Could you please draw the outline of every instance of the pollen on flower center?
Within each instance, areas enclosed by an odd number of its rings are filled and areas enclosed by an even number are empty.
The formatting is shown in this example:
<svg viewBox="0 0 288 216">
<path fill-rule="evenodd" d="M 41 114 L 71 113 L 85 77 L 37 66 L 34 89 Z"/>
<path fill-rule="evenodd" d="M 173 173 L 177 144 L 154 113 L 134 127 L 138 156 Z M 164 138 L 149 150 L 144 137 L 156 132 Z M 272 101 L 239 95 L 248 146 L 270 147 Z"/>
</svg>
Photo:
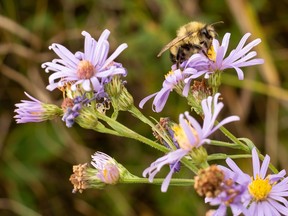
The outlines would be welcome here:
<svg viewBox="0 0 288 216">
<path fill-rule="evenodd" d="M 172 129 L 174 133 L 175 138 L 177 141 L 179 145 L 182 149 L 190 151 L 193 148 L 191 147 L 197 146 L 194 144 L 198 143 L 199 138 L 198 137 L 197 133 L 194 128 L 193 129 L 190 125 L 191 132 L 195 135 L 196 139 L 196 143 L 190 143 L 190 142 L 183 128 L 179 125 L 175 124 L 176 125 L 172 126 Z"/>
<path fill-rule="evenodd" d="M 84 60 L 83 60 L 78 63 L 77 74 L 78 78 L 83 79 L 90 79 L 95 73 L 95 69 L 93 65 L 92 65 L 90 61 Z"/>
<path fill-rule="evenodd" d="M 261 201 L 266 199 L 270 192 L 272 188 L 271 184 L 269 183 L 269 179 L 262 179 L 257 175 L 256 179 L 251 182 L 248 187 L 249 192 L 256 201 Z"/>
<path fill-rule="evenodd" d="M 209 59 L 215 62 L 216 60 L 216 53 L 214 49 L 213 45 L 211 45 L 207 52 L 207 55 Z"/>
<path fill-rule="evenodd" d="M 168 73 L 164 75 L 165 79 L 170 76 L 173 75 L 174 71 L 172 70 L 168 72 Z"/>
</svg>

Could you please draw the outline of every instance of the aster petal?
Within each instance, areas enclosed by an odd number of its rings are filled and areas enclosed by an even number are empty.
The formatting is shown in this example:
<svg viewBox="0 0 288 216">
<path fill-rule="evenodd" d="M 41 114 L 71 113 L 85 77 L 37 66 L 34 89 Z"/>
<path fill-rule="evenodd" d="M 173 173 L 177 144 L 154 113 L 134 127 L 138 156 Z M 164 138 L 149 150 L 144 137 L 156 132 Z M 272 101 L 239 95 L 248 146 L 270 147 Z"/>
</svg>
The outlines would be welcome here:
<svg viewBox="0 0 288 216">
<path fill-rule="evenodd" d="M 213 68 L 216 67 L 216 68 L 220 68 L 227 51 L 231 33 L 226 33 L 223 38 L 221 46 L 217 49 L 217 53 L 216 57 L 215 66 L 213 66 Z"/>
<path fill-rule="evenodd" d="M 72 75 L 70 76 L 66 76 L 66 73 L 64 72 L 56 72 L 52 74 L 49 76 L 49 83 L 54 83 L 55 81 L 55 80 L 63 78 L 66 80 L 72 81 L 77 80 L 77 77 Z"/>
<path fill-rule="evenodd" d="M 233 56 L 231 58 L 233 57 L 234 61 L 242 57 L 247 54 L 250 50 L 261 42 L 261 40 L 259 39 L 255 39 L 257 40 L 254 40 L 248 44 L 242 49 L 236 52 L 236 50 Z M 225 60 L 224 59 L 223 64 L 226 64 Z M 228 61 L 231 59 L 227 58 L 227 62 Z"/>
<path fill-rule="evenodd" d="M 238 205 L 231 203 L 233 204 L 230 204 L 231 209 L 233 214 L 233 216 L 237 216 L 241 214 L 242 212 L 242 210 L 243 206 L 241 209 L 241 204 L 236 204 Z"/>
<path fill-rule="evenodd" d="M 85 37 L 84 44 L 84 53 L 83 58 L 84 58 L 89 61 L 92 62 L 94 54 L 95 47 L 96 41 L 94 41 L 94 40 L 88 32 L 84 31 L 83 30 L 81 34 Z"/>
<path fill-rule="evenodd" d="M 270 200 L 274 200 L 279 202 L 283 204 L 284 204 L 284 206 L 288 208 L 288 203 L 287 198 L 286 200 L 283 196 L 283 194 L 278 193 L 274 195 L 273 195 L 271 191 L 268 198 L 268 202 Z"/>
<path fill-rule="evenodd" d="M 176 69 L 178 70 L 172 71 L 166 75 L 165 79 L 162 85 L 162 89 L 159 92 L 155 93 L 155 99 L 154 97 L 152 108 L 154 112 L 161 112 L 164 107 L 169 96 L 171 91 L 173 91 L 173 90 L 178 83 L 178 82 L 182 81 L 183 77 L 183 75 L 180 69 Z M 142 105 L 142 101 L 146 102 L 147 97 L 145 97 L 140 103 L 140 105 Z M 152 96 L 151 94 L 148 98 L 149 100 Z"/>
<path fill-rule="evenodd" d="M 77 85 L 79 85 L 83 83 L 84 81 L 82 78 L 81 80 L 77 80 L 76 82 L 71 85 L 71 89 L 72 91 L 76 91 L 77 89 Z"/>
<path fill-rule="evenodd" d="M 253 215 L 258 216 L 257 212 L 258 208 L 257 210 L 257 204 L 254 202 L 253 201 L 250 205 L 248 210 L 249 214 L 249 215 L 253 216 L 251 215 L 255 216 Z"/>
<path fill-rule="evenodd" d="M 187 151 L 183 149 L 177 149 L 177 150 L 170 152 L 167 154 L 159 158 L 154 162 L 147 168 L 143 171 L 143 177 L 146 177 L 148 174 L 149 176 L 149 181 L 152 182 L 155 175 L 161 170 L 164 165 L 170 164 L 178 161 L 187 154 Z"/>
<path fill-rule="evenodd" d="M 256 65 L 263 64 L 264 62 L 264 60 L 260 58 L 254 58 L 256 59 L 252 59 L 248 61 L 240 63 L 236 66 L 240 67 L 244 67 Z"/>
<path fill-rule="evenodd" d="M 286 175 L 286 171 L 284 170 L 281 171 L 277 174 L 273 174 L 269 176 L 270 181 L 273 183 L 280 180 L 282 178 Z M 279 187 L 279 188 L 284 187 L 288 184 L 288 177 L 285 178 L 278 183 L 273 187 L 275 189 Z M 281 190 L 283 190 L 282 188 Z M 287 189 L 288 191 L 288 188 Z"/>
<path fill-rule="evenodd" d="M 59 44 L 54 43 L 48 48 L 53 50 L 60 58 L 64 60 L 67 65 L 67 66 L 75 68 L 77 68 L 77 65 L 79 61 L 67 48 Z"/>
<path fill-rule="evenodd" d="M 105 40 L 104 42 L 103 40 L 103 44 L 101 48 L 98 52 L 98 57 L 97 55 L 98 61 L 97 66 L 97 68 L 99 64 L 101 69 L 105 69 L 106 67 L 105 68 L 104 64 L 107 60 L 108 53 L 109 51 L 109 42 Z"/>
<path fill-rule="evenodd" d="M 264 203 L 263 206 L 265 206 L 265 214 L 268 216 L 272 216 L 270 215 L 277 216 L 281 216 L 281 215 L 278 210 L 279 209 L 274 208 L 276 207 L 272 205 L 267 205 L 267 203 Z"/>
<path fill-rule="evenodd" d="M 191 150 L 192 148 L 193 147 L 197 147 L 194 145 L 197 145 L 197 137 L 196 139 L 195 134 L 191 133 L 191 127 L 188 122 L 184 119 L 183 115 L 180 115 L 179 119 L 179 123 L 181 127 L 184 131 L 188 139 L 190 144 L 191 144 Z"/>
<path fill-rule="evenodd" d="M 152 110 L 156 112 L 157 112 L 157 113 L 162 111 L 167 101 L 170 94 L 170 90 L 168 89 L 162 89 L 155 97 L 153 101 L 153 105 Z"/>
<path fill-rule="evenodd" d="M 261 178 L 264 179 L 266 175 L 270 161 L 270 157 L 267 155 L 266 155 L 262 163 L 259 175 L 260 175 Z"/>
<path fill-rule="evenodd" d="M 91 83 L 89 79 L 84 79 L 86 80 L 83 80 L 82 84 L 82 88 L 86 91 L 91 91 Z"/>
<path fill-rule="evenodd" d="M 186 118 L 187 118 L 189 122 L 192 126 L 197 132 L 200 137 L 203 138 L 202 128 L 201 127 L 199 123 L 191 116 L 190 116 L 188 112 L 186 112 L 184 113 Z M 182 119 L 183 115 L 182 114 L 182 118 L 181 116 L 180 114 L 179 118 L 179 122 L 180 122 L 184 120 L 182 120 L 180 121 L 180 116 Z"/>
<path fill-rule="evenodd" d="M 212 106 L 212 99 L 213 99 L 210 95 L 206 100 L 202 100 L 201 104 L 204 116 L 203 125 L 203 132 L 204 134 L 208 133 L 213 126 L 214 125 L 214 121 L 212 119 L 213 115 Z M 214 114 L 215 112 L 219 112 L 219 108 L 221 110 L 224 105 L 222 104 L 224 103 L 220 103 L 219 105 L 218 103 L 218 107 L 215 107 Z M 216 98 L 220 97 L 219 96 L 218 92 L 214 97 Z"/>
<path fill-rule="evenodd" d="M 195 79 L 199 77 L 208 72 L 208 70 L 202 70 L 202 71 L 194 69 L 195 68 L 188 68 L 184 70 L 183 73 L 185 75 L 190 75 L 189 77 L 184 79 L 184 81 L 185 83 L 190 82 L 191 82 L 192 79 Z"/>
<path fill-rule="evenodd" d="M 268 198 L 267 203 L 271 204 L 269 205 L 275 207 L 276 210 L 277 208 L 277 211 L 284 215 L 286 215 L 288 211 L 288 208 L 277 202 L 271 199 L 269 199 Z"/>
<path fill-rule="evenodd" d="M 271 215 L 270 208 L 270 206 L 266 205 L 262 202 L 260 202 L 257 204 L 257 208 L 258 214 L 256 215 L 261 216 L 265 216 L 267 213 L 267 215 Z"/>
<path fill-rule="evenodd" d="M 244 55 L 246 53 L 244 53 L 239 56 L 237 56 L 237 53 L 241 52 L 242 54 L 242 50 L 247 40 L 251 35 L 251 33 L 246 33 L 241 39 L 239 43 L 236 48 L 237 49 L 232 50 L 228 57 L 223 61 L 223 64 L 227 64 L 227 63 L 232 61 L 232 59 L 236 59 Z"/>
<path fill-rule="evenodd" d="M 156 95 L 157 95 L 158 92 L 155 93 L 150 95 L 146 97 L 140 101 L 139 106 L 140 108 L 144 108 L 143 107 L 147 101 L 154 97 Z"/>
<path fill-rule="evenodd" d="M 98 93 L 101 89 L 101 87 L 103 87 L 100 83 L 97 77 L 92 77 L 90 80 L 92 84 L 94 91 L 95 89 Z"/>
<path fill-rule="evenodd" d="M 125 43 L 124 43 L 120 45 L 114 52 L 105 62 L 105 65 L 104 63 L 103 68 L 106 68 L 112 61 L 118 57 L 120 53 L 128 47 L 129 46 Z"/>
<path fill-rule="evenodd" d="M 237 52 L 241 50 L 245 44 L 247 40 L 251 35 L 252 34 L 248 32 L 248 33 L 245 34 L 241 39 L 235 50 L 236 52 L 237 50 Z"/>
<path fill-rule="evenodd" d="M 243 80 L 244 78 L 244 74 L 242 70 L 238 67 L 232 67 L 236 70 L 237 74 L 239 80 Z"/>
<path fill-rule="evenodd" d="M 184 97 L 187 97 L 190 89 L 190 84 L 192 80 L 193 79 L 187 80 L 187 84 L 185 81 L 184 79 L 184 81 L 186 84 L 185 84 L 183 89 L 182 94 Z"/>
<path fill-rule="evenodd" d="M 45 72 L 48 73 L 51 71 L 71 71 L 72 69 L 66 66 L 61 62 L 63 61 L 59 61 L 53 60 L 52 62 L 48 62 L 41 64 L 42 68 L 45 68 Z"/>
<path fill-rule="evenodd" d="M 213 38 L 212 44 L 215 51 L 218 52 L 218 50 L 220 46 L 220 44 L 218 40 L 214 39 Z"/>
<path fill-rule="evenodd" d="M 243 63 L 241 62 L 245 62 L 250 59 L 256 56 L 257 54 L 257 52 L 256 51 L 252 51 L 250 52 L 246 55 L 233 62 L 233 65 L 237 65 Z"/>
<path fill-rule="evenodd" d="M 227 164 L 234 173 L 238 175 L 236 179 L 237 183 L 241 184 L 243 184 L 241 185 L 246 184 L 251 181 L 251 180 L 250 176 L 244 173 L 231 158 L 227 158 L 226 161 Z"/>
<path fill-rule="evenodd" d="M 170 168 L 170 172 L 168 174 L 165 178 L 161 186 L 161 192 L 166 192 L 169 186 L 169 184 L 171 180 L 172 176 L 174 172 L 175 167 L 176 167 L 178 162 L 180 161 L 178 159 L 173 166 L 174 167 Z"/>
<path fill-rule="evenodd" d="M 216 216 L 225 216 L 226 215 L 227 207 L 226 206 L 222 204 L 222 205 L 219 206 L 219 207 L 213 215 Z"/>
<path fill-rule="evenodd" d="M 97 65 L 100 59 L 99 57 L 101 57 L 101 52 L 99 52 L 103 49 L 104 49 L 105 44 L 104 41 L 109 37 L 110 33 L 110 31 L 106 29 L 105 29 L 100 36 L 95 48 L 96 49 L 94 50 L 98 52 L 96 53 L 95 51 L 95 54 L 93 60 L 92 59 L 92 63 L 95 67 Z"/>
<path fill-rule="evenodd" d="M 223 57 L 222 58 L 224 58 L 224 56 L 225 56 L 227 52 L 230 39 L 231 34 L 230 33 L 226 33 L 223 38 L 222 43 L 222 45 L 224 49 Z"/>
<path fill-rule="evenodd" d="M 238 116 L 231 116 L 229 117 L 228 117 L 219 122 L 213 129 L 214 130 L 211 130 L 210 134 L 214 133 L 214 132 L 224 125 L 231 122 L 238 121 L 240 120 L 240 117 Z"/>
<path fill-rule="evenodd" d="M 258 154 L 256 148 L 253 148 L 252 152 L 252 156 L 253 172 L 253 176 L 255 180 L 257 176 L 258 175 L 260 174 L 260 164 Z"/>
</svg>

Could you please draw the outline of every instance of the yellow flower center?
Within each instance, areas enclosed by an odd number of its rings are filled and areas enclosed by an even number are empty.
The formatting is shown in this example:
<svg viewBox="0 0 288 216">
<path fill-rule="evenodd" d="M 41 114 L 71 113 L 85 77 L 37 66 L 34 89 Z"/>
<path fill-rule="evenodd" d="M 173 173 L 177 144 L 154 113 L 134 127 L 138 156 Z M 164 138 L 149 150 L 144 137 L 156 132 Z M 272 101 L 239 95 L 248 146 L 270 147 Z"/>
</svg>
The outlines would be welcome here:
<svg viewBox="0 0 288 216">
<path fill-rule="evenodd" d="M 83 79 L 90 79 L 95 73 L 95 69 L 93 65 L 92 65 L 90 61 L 84 60 L 83 60 L 78 63 L 77 74 L 78 78 Z"/>
<path fill-rule="evenodd" d="M 174 71 L 172 70 L 170 71 L 166 74 L 164 75 L 165 79 L 170 76 L 174 74 Z"/>
<path fill-rule="evenodd" d="M 261 201 L 266 199 L 270 192 L 272 188 L 272 186 L 269 182 L 269 180 L 268 178 L 264 179 L 262 179 L 257 175 L 255 180 L 252 181 L 248 186 L 248 190 L 249 192 L 256 201 Z"/>
<path fill-rule="evenodd" d="M 213 45 L 211 45 L 207 52 L 207 55 L 209 59 L 215 62 L 216 60 L 216 53 L 214 49 Z"/>
<path fill-rule="evenodd" d="M 196 142 L 191 144 L 184 130 L 180 125 L 176 124 L 173 127 L 172 125 L 172 129 L 174 132 L 175 139 L 176 139 L 179 145 L 182 149 L 190 151 L 193 147 L 195 147 L 199 140 L 198 134 L 197 133 L 195 129 L 191 126 L 190 127 L 191 131 L 194 135 L 196 139 Z"/>
</svg>

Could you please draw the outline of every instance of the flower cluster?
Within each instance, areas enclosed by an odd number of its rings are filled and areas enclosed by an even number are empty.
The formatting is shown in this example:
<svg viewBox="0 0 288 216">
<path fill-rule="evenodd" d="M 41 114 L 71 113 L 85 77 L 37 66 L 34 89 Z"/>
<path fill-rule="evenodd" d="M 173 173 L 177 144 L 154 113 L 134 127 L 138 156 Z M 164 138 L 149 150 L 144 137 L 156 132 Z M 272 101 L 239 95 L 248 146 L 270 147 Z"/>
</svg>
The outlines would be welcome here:
<svg viewBox="0 0 288 216">
<path fill-rule="evenodd" d="M 210 142 L 210 140 L 206 138 L 222 126 L 230 122 L 239 120 L 239 117 L 233 116 L 228 117 L 220 122 L 215 127 L 214 125 L 217 117 L 219 113 L 223 107 L 223 103 L 217 101 L 220 95 L 221 94 L 216 94 L 214 98 L 210 97 L 202 101 L 202 107 L 204 115 L 203 126 L 202 126 L 187 112 L 179 116 L 179 124 L 174 126 L 171 128 L 174 132 L 174 138 L 178 144 L 179 148 L 158 159 L 150 165 L 150 167 L 143 171 L 143 175 L 145 176 L 149 175 L 149 179 L 152 183 L 154 177 L 160 170 L 164 165 L 172 163 L 176 165 L 183 157 L 191 153 L 194 148 L 198 148 L 204 144 Z M 161 188 L 161 192 L 166 192 L 169 185 L 170 180 L 175 169 L 171 169 L 164 181 Z"/>
<path fill-rule="evenodd" d="M 268 155 L 265 156 L 261 167 L 258 153 L 254 144 L 247 144 L 238 139 L 224 127 L 228 123 L 240 120 L 238 116 L 233 115 L 219 120 L 221 111 L 224 107 L 219 89 L 221 85 L 221 74 L 228 69 L 234 69 L 240 81 L 244 78 L 243 68 L 264 63 L 263 59 L 256 58 L 257 53 L 252 49 L 260 43 L 261 39 L 256 39 L 246 44 L 251 34 L 247 33 L 242 38 L 236 48 L 228 53 L 230 33 L 225 34 L 221 43 L 217 39 L 213 39 L 212 44 L 206 53 L 202 50 L 180 64 L 171 65 L 171 71 L 167 74 L 159 91 L 146 97 L 139 103 L 140 109 L 153 97 L 152 110 L 158 113 L 163 110 L 171 92 L 174 91 L 187 100 L 192 112 L 186 111 L 179 115 L 179 119 L 177 123 L 168 117 L 161 118 L 156 124 L 143 114 L 139 109 L 134 106 L 134 99 L 125 86 L 126 82 L 123 78 L 127 75 L 126 69 L 119 63 L 114 61 L 123 50 L 127 48 L 127 44 L 121 44 L 109 57 L 110 45 L 108 41 L 109 31 L 105 29 L 97 41 L 88 33 L 83 30 L 84 42 L 84 50 L 73 53 L 63 46 L 55 43 L 49 47 L 57 54 L 59 58 L 42 64 L 46 72 L 51 72 L 47 89 L 51 91 L 57 89 L 63 92 L 63 101 L 60 107 L 56 105 L 44 103 L 25 93 L 31 100 L 23 100 L 15 105 L 15 118 L 17 123 L 39 122 L 61 117 L 68 128 L 77 124 L 83 128 L 95 130 L 99 132 L 133 139 L 162 151 L 164 155 L 157 159 L 147 168 L 142 173 L 144 178 L 133 175 L 122 165 L 106 154 L 101 152 L 96 152 L 92 157 L 91 167 L 86 163 L 74 166 L 70 180 L 74 187 L 73 192 L 81 192 L 85 189 L 92 188 L 102 189 L 107 185 L 113 185 L 121 183 L 138 183 L 161 184 L 161 191 L 165 193 L 170 185 L 193 186 L 197 193 L 205 198 L 205 202 L 218 208 L 213 210 L 213 215 L 226 215 L 230 207 L 233 215 L 287 215 L 288 209 L 288 178 L 285 169 L 279 172 L 274 168 L 272 174 L 267 175 L 269 166 L 273 168 Z M 246 152 L 246 157 L 252 157 L 253 173 L 252 177 L 241 170 L 231 158 L 224 154 L 208 153 L 205 148 L 210 144 L 234 148 Z M 141 122 L 151 127 L 156 141 L 143 136 L 117 119 L 120 111 L 128 111 Z M 176 179 L 172 177 L 174 173 L 179 173 L 183 164 L 196 175 L 194 179 Z M 218 130 L 222 131 L 231 142 L 210 139 L 211 135 Z M 170 170 L 164 179 L 155 177 L 165 165 L 169 166 Z M 226 159 L 227 167 L 214 164 L 210 166 L 210 160 Z M 241 157 L 235 153 L 234 158 Z M 198 118 L 192 115 L 198 113 Z"/>
<path fill-rule="evenodd" d="M 67 128 L 72 126 L 79 115 L 78 121 L 85 114 L 97 111 L 103 112 L 110 107 L 110 102 L 115 96 L 112 91 L 107 91 L 112 84 L 114 80 L 120 80 L 122 92 L 125 90 L 124 83 L 119 77 L 123 77 L 127 75 L 126 69 L 119 63 L 114 61 L 117 56 L 125 49 L 127 48 L 127 44 L 122 44 L 108 57 L 110 46 L 107 40 L 111 31 L 105 29 L 97 42 L 89 33 L 83 31 L 82 34 L 85 38 L 84 45 L 84 52 L 79 51 L 74 54 L 60 44 L 53 43 L 49 48 L 53 50 L 60 58 L 41 64 L 46 72 L 53 72 L 49 77 L 49 84 L 46 88 L 51 91 L 57 88 L 63 92 L 63 100 L 61 108 L 55 105 L 50 105 L 43 103 L 29 95 L 25 93 L 32 101 L 22 100 L 21 103 L 16 104 L 17 107 L 15 116 L 17 123 L 38 122 L 49 120 L 63 115 L 62 119 L 66 124 Z M 117 92 L 118 96 L 122 94 Z M 122 105 L 115 103 L 113 104 Z"/>
<path fill-rule="evenodd" d="M 288 210 L 288 202 L 284 197 L 288 197 L 288 177 L 285 177 L 287 171 L 283 170 L 276 174 L 267 175 L 267 172 L 270 161 L 270 157 L 266 155 L 261 166 L 256 148 L 253 148 L 252 153 L 252 159 L 253 173 L 252 177 L 241 170 L 232 159 L 228 158 L 227 157 L 226 162 L 229 167 L 219 166 L 224 173 L 226 179 L 230 180 L 229 187 L 223 188 L 221 189 L 221 193 L 214 197 L 206 197 L 204 200 L 212 205 L 219 205 L 219 207 L 215 213 L 215 215 L 225 215 L 228 206 L 230 206 L 234 215 L 239 215 L 242 213 L 245 215 L 274 215 L 287 214 Z M 233 196 L 231 196 L 231 191 L 234 191 Z"/>
<path fill-rule="evenodd" d="M 177 90 L 176 92 L 183 96 L 187 97 L 189 93 L 190 86 L 192 81 L 204 75 L 206 79 L 218 73 L 230 68 L 234 68 L 238 75 L 239 80 L 243 80 L 244 76 L 243 72 L 240 68 L 250 66 L 261 64 L 264 63 L 263 59 L 257 58 L 253 58 L 258 54 L 254 51 L 250 50 L 262 41 L 259 39 L 254 40 L 245 46 L 244 46 L 248 38 L 251 34 L 249 33 L 245 34 L 240 41 L 237 47 L 231 51 L 229 55 L 225 58 L 228 48 L 230 36 L 230 33 L 226 33 L 222 41 L 221 46 L 217 39 L 213 39 L 213 48 L 215 57 L 215 61 L 208 58 L 202 53 L 192 55 L 187 61 L 183 62 L 181 66 L 184 70 L 176 69 L 171 71 L 165 78 L 162 89 L 160 91 L 146 97 L 140 103 L 141 109 L 147 101 L 152 98 L 155 97 L 153 101 L 153 110 L 157 112 L 161 112 L 165 105 L 169 95 L 172 90 Z M 217 85 L 217 88 L 221 83 L 212 83 L 212 85 Z M 171 69 L 175 68 L 174 64 Z"/>
</svg>

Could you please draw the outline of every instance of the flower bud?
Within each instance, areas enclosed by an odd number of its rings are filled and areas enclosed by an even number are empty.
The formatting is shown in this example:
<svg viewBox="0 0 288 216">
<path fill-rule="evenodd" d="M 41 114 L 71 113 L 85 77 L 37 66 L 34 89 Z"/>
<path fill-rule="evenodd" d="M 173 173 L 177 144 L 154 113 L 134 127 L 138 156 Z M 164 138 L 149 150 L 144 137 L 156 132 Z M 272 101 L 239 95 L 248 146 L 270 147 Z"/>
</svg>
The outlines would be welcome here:
<svg viewBox="0 0 288 216">
<path fill-rule="evenodd" d="M 51 120 L 62 115 L 63 112 L 60 107 L 57 106 L 53 104 L 47 104 L 42 102 L 31 96 L 25 92 L 26 96 L 30 98 L 31 100 L 32 101 L 25 100 L 21 100 L 21 103 L 18 103 L 14 105 L 18 108 L 14 110 L 18 114 L 13 117 L 15 118 L 17 123 L 39 122 L 40 122 L 48 120 Z"/>
<path fill-rule="evenodd" d="M 107 155 L 101 152 L 96 152 L 92 157 L 91 166 L 93 167 L 89 167 L 87 163 L 73 166 L 73 173 L 69 179 L 74 187 L 73 192 L 74 193 L 78 191 L 81 193 L 88 188 L 93 188 L 102 189 L 105 185 L 110 184 L 117 184 L 120 178 L 120 170 L 118 164 L 114 159 Z"/>
<path fill-rule="evenodd" d="M 134 102 L 132 95 L 130 94 L 124 85 L 123 81 L 121 80 L 119 76 L 114 76 L 110 82 L 106 84 L 106 87 L 105 87 L 107 94 L 108 94 L 113 106 L 115 110 L 120 110 L 125 111 L 129 110 L 133 106 Z"/>
</svg>

